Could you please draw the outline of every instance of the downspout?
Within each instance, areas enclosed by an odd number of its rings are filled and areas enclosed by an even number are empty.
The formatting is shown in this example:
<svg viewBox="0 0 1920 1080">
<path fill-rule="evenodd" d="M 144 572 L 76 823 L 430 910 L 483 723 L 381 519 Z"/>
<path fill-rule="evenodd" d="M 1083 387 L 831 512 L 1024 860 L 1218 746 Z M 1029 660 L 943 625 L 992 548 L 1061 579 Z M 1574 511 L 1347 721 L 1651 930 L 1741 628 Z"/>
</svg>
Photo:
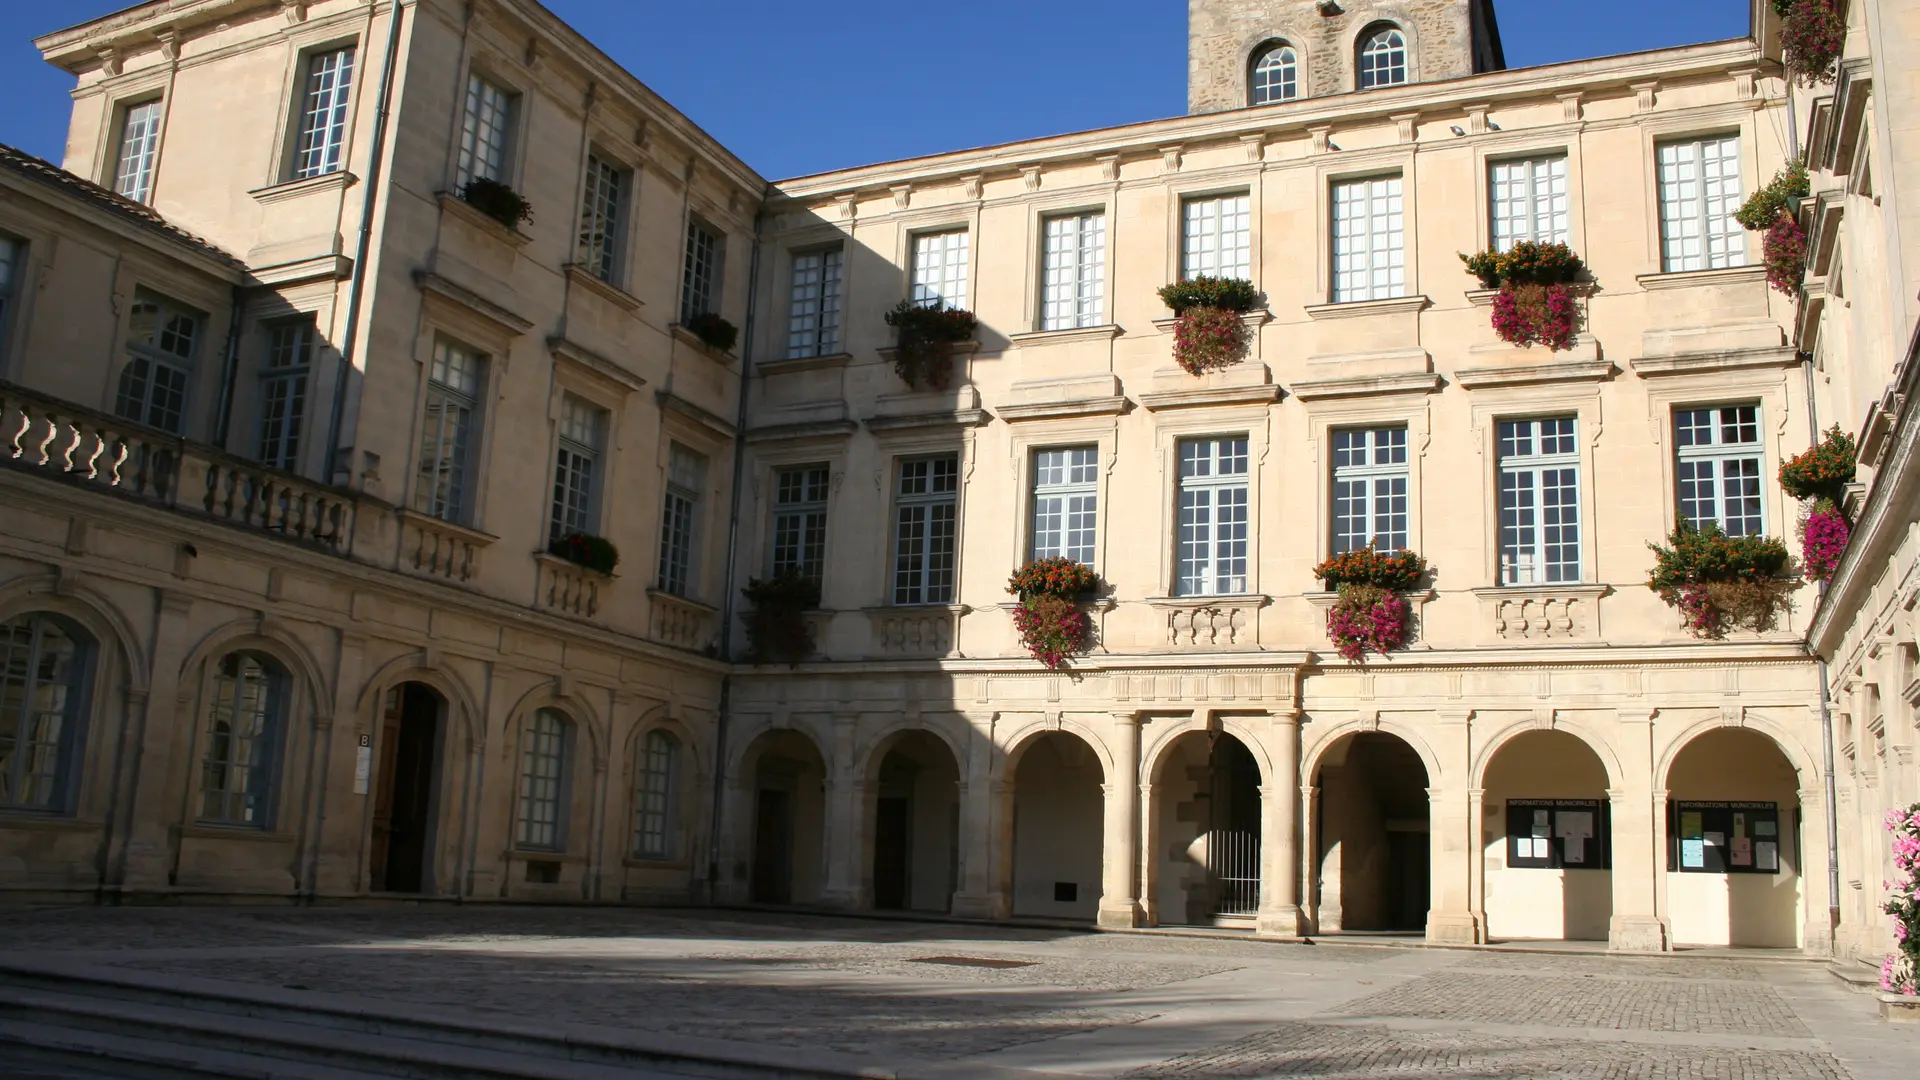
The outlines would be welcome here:
<svg viewBox="0 0 1920 1080">
<path fill-rule="evenodd" d="M 736 598 L 737 562 L 746 458 L 744 437 L 748 420 L 748 403 L 763 239 L 766 217 L 764 208 L 756 212 L 748 282 L 748 300 L 743 339 L 726 556 L 726 573 L 720 613 L 719 653 L 721 661 L 730 665 L 722 678 L 717 713 L 712 776 L 713 791 L 709 835 L 709 862 L 707 870 L 707 904 L 717 905 L 720 882 L 720 854 L 726 785 L 725 767 L 732 695 L 731 636 Z"/>
<path fill-rule="evenodd" d="M 380 90 L 376 107 L 376 124 L 366 180 L 366 188 L 355 256 L 350 280 L 346 322 L 342 339 L 336 384 L 329 423 L 323 482 L 334 483 L 339 465 L 339 439 L 344 418 L 349 379 L 354 368 L 355 340 L 359 324 L 382 168 L 400 42 L 403 8 L 400 0 L 392 0 L 391 16 Z"/>
<path fill-rule="evenodd" d="M 213 443 L 222 450 L 231 452 L 231 448 L 227 445 L 237 377 L 238 351 L 245 301 L 244 286 L 237 284 L 232 287 L 232 309 L 220 383 L 219 404 L 214 433 Z"/>
</svg>

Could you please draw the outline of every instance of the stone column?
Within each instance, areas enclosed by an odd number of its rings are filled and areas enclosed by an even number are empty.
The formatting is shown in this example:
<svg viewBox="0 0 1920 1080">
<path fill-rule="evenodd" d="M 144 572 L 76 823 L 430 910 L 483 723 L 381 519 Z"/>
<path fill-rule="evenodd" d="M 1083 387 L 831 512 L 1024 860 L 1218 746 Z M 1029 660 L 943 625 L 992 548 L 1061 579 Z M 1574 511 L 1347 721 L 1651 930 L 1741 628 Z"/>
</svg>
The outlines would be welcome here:
<svg viewBox="0 0 1920 1080">
<path fill-rule="evenodd" d="M 960 805 L 959 852 L 959 886 L 952 899 L 952 913 L 955 917 L 986 920 L 1005 917 L 1003 887 L 994 880 L 995 822 L 999 785 L 992 777 L 992 765 L 997 751 L 990 737 L 977 730 L 970 729 L 969 755 L 965 765 L 965 776 L 957 788 Z"/>
<path fill-rule="evenodd" d="M 1299 713 L 1295 711 L 1273 715 L 1267 742 L 1272 762 L 1272 774 L 1262 786 L 1261 888 L 1256 927 L 1260 936 L 1298 937 L 1305 931 L 1300 905 L 1301 834 L 1300 829 L 1302 790 L 1299 780 Z"/>
<path fill-rule="evenodd" d="M 1112 714 L 1114 737 L 1112 741 L 1113 770 L 1105 785 L 1105 812 L 1103 856 L 1103 891 L 1098 910 L 1098 924 L 1105 927 L 1133 928 L 1142 924 L 1136 882 L 1138 862 L 1139 792 L 1140 717 L 1135 713 L 1117 712 Z"/>
<path fill-rule="evenodd" d="M 1664 798 L 1658 800 L 1648 791 L 1615 788 L 1608 791 L 1611 819 L 1612 914 L 1609 927 L 1609 949 L 1628 952 L 1663 952 L 1669 948 L 1666 923 L 1659 915 L 1664 878 L 1663 841 L 1658 823 L 1665 819 Z"/>
<path fill-rule="evenodd" d="M 1320 795 L 1317 786 L 1309 782 L 1303 782 L 1298 789 L 1303 811 L 1298 865 L 1300 877 L 1303 932 L 1322 933 L 1319 893 L 1320 861 L 1319 842 L 1321 807 Z"/>
<path fill-rule="evenodd" d="M 1487 861 L 1485 795 L 1485 788 L 1474 788 L 1467 791 L 1468 807 L 1468 829 L 1469 907 L 1483 940 L 1490 936 L 1486 913 L 1486 867 Z"/>
<path fill-rule="evenodd" d="M 821 901 L 828 906 L 855 909 L 861 906 L 861 877 L 860 854 L 864 847 L 861 835 L 862 807 L 866 785 L 858 774 L 855 753 L 856 716 L 840 715 L 833 718 L 833 733 L 827 766 L 828 776 L 822 848 L 826 866 Z"/>
<path fill-rule="evenodd" d="M 1460 945 L 1484 943 L 1484 928 L 1471 911 L 1469 897 L 1469 852 L 1463 850 L 1469 836 L 1469 801 L 1466 789 L 1445 789 L 1430 787 L 1428 791 L 1430 828 L 1431 892 L 1426 937 L 1429 942 Z"/>
<path fill-rule="evenodd" d="M 184 772 L 175 767 L 176 746 L 191 746 L 195 724 L 191 714 L 192 688 L 181 688 L 181 667 L 191 639 L 186 631 L 193 600 L 185 591 L 160 590 L 156 633 L 152 643 L 146 695 L 128 694 L 128 723 L 126 731 L 128 791 L 124 848 L 119 851 L 118 865 L 109 867 L 108 886 L 124 894 L 167 889 L 173 858 L 169 829 L 180 817 Z"/>
<path fill-rule="evenodd" d="M 1830 909 L 1825 790 L 1817 787 L 1798 791 L 1801 865 L 1794 867 L 1800 876 L 1804 910 L 1803 949 L 1813 955 L 1835 955 L 1835 930 Z"/>
</svg>

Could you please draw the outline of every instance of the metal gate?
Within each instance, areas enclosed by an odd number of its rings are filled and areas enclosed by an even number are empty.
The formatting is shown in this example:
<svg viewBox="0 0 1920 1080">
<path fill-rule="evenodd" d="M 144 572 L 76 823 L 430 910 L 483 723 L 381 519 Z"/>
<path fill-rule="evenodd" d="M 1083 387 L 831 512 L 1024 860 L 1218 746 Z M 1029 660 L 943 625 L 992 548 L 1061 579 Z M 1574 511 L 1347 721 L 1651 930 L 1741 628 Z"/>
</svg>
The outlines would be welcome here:
<svg viewBox="0 0 1920 1080">
<path fill-rule="evenodd" d="M 1209 870 L 1213 885 L 1214 914 L 1221 916 L 1249 916 L 1257 913 L 1259 905 L 1260 870 L 1260 838 L 1257 832 L 1226 829 L 1209 830 L 1207 850 Z"/>
</svg>

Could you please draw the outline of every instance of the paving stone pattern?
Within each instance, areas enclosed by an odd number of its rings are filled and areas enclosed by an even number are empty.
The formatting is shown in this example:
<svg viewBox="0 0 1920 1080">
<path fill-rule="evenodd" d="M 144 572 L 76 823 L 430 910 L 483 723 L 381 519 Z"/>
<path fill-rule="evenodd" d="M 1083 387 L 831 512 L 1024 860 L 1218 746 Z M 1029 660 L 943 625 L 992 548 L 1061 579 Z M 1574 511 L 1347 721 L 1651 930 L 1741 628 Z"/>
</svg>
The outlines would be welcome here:
<svg viewBox="0 0 1920 1080">
<path fill-rule="evenodd" d="M 1350 1004 L 1346 1012 L 1354 1017 L 1395 1016 L 1482 1023 L 1546 1025 L 1571 1028 L 1607 1028 L 1670 1032 L 1723 1033 L 1809 1037 L 1809 1033 L 1771 986 L 1718 982 L 1663 980 L 1477 973 L 1450 969 Z"/>
</svg>

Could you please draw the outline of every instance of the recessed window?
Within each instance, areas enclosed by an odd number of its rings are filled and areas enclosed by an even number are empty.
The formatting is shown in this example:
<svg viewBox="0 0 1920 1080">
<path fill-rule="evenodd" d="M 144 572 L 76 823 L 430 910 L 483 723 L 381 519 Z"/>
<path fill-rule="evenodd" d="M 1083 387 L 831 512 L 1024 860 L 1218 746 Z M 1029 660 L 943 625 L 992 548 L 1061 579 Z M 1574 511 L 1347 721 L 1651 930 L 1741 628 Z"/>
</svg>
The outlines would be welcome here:
<svg viewBox="0 0 1920 1080">
<path fill-rule="evenodd" d="M 647 734 L 640 749 L 635 797 L 634 850 L 636 858 L 665 860 L 674 857 L 672 839 L 680 764 L 680 744 L 669 732 L 654 730 Z"/>
<path fill-rule="evenodd" d="M 1030 558 L 1064 557 L 1090 566 L 1093 562 L 1098 518 L 1098 448 L 1091 446 L 1036 451 L 1033 458 L 1034 468 Z"/>
<path fill-rule="evenodd" d="M 1044 278 L 1042 330 L 1057 330 L 1099 326 L 1104 316 L 1104 283 L 1106 236 L 1106 220 L 1103 213 L 1094 212 L 1046 218 L 1043 262 Z"/>
<path fill-rule="evenodd" d="M 280 469 L 297 470 L 316 328 L 312 317 L 273 324 L 268 329 L 268 348 L 260 379 L 259 435 L 257 457 L 264 464 Z"/>
<path fill-rule="evenodd" d="M 1743 229 L 1732 216 L 1742 203 L 1740 152 L 1738 135 L 1662 143 L 1657 150 L 1660 189 L 1664 271 L 1679 272 L 1736 267 L 1746 265 L 1746 240 Z"/>
<path fill-rule="evenodd" d="M 793 359 L 832 355 L 840 350 L 843 260 L 843 248 L 834 248 L 797 253 L 793 257 L 790 297 L 790 322 L 786 358 Z"/>
<path fill-rule="evenodd" d="M 116 411 L 120 416 L 177 435 L 184 434 L 183 423 L 189 377 L 194 365 L 201 326 L 200 317 L 169 299 L 140 290 L 130 310 L 128 336 L 129 358 L 121 373 L 116 396 Z"/>
<path fill-rule="evenodd" d="M 26 244 L 0 233 L 0 361 L 6 358 L 10 319 L 17 305 L 15 297 L 16 283 L 20 276 L 25 259 Z"/>
<path fill-rule="evenodd" d="M 276 664 L 254 653 L 239 652 L 223 656 L 213 684 L 211 706 L 208 713 L 202 774 L 200 820 L 207 823 L 265 828 L 270 824 L 270 797 L 276 753 L 284 718 L 287 679 Z"/>
<path fill-rule="evenodd" d="M 827 465 L 806 465 L 777 471 L 771 568 L 775 575 L 793 574 L 819 584 L 824 576 L 824 551 L 827 527 L 829 479 L 830 473 Z"/>
<path fill-rule="evenodd" d="M 673 442 L 669 454 L 668 482 L 664 498 L 658 587 L 666 594 L 688 596 L 691 582 L 699 509 L 706 468 L 706 457 Z"/>
<path fill-rule="evenodd" d="M 516 847 L 537 850 L 559 850 L 564 843 L 563 798 L 573 724 L 564 716 L 554 709 L 538 709 L 526 728 L 522 758 L 515 840 Z"/>
<path fill-rule="evenodd" d="M 414 509 L 440 519 L 461 524 L 468 524 L 471 511 L 472 466 L 479 425 L 481 389 L 484 384 L 485 359 L 473 350 L 443 339 L 437 342 L 429 372 L 420 454 L 413 503 Z"/>
<path fill-rule="evenodd" d="M 1396 298 L 1405 295 L 1405 228 L 1402 177 L 1394 176 L 1335 183 L 1333 187 L 1333 302 L 1351 302 Z"/>
<path fill-rule="evenodd" d="M 1179 469 L 1176 594 L 1184 596 L 1235 595 L 1247 592 L 1249 509 L 1249 454 L 1246 436 L 1181 440 L 1179 444 Z"/>
<path fill-rule="evenodd" d="M 344 149 L 355 58 L 354 47 L 347 47 L 311 54 L 307 60 L 299 109 L 298 140 L 296 145 L 292 178 L 296 180 L 330 174 L 344 168 Z"/>
<path fill-rule="evenodd" d="M 45 613 L 26 613 L 0 622 L 0 749 L 0 808 L 62 813 L 68 809 L 92 647 L 91 641 L 65 620 Z"/>
<path fill-rule="evenodd" d="M 581 222 L 580 243 L 584 265 L 588 272 L 603 281 L 613 283 L 618 275 L 630 172 L 596 154 L 589 154 Z"/>
<path fill-rule="evenodd" d="M 913 239 L 912 268 L 912 299 L 915 304 L 925 307 L 967 308 L 970 240 L 966 230 L 915 235 Z"/>
<path fill-rule="evenodd" d="M 1698 528 L 1712 523 L 1729 536 L 1756 536 L 1764 533 L 1763 476 L 1764 457 L 1756 405 L 1733 405 L 1675 411 L 1674 420 L 1679 517 Z"/>
<path fill-rule="evenodd" d="M 1568 243 L 1569 236 L 1568 159 L 1564 154 L 1495 162 L 1489 165 L 1489 198 L 1491 217 L 1491 236 L 1495 248 L 1503 253 L 1522 241 L 1541 243 Z"/>
<path fill-rule="evenodd" d="M 1292 100 L 1299 96 L 1299 68 L 1297 51 L 1291 46 L 1282 44 L 1269 47 L 1257 56 L 1252 68 L 1251 89 L 1251 104 L 1257 106 Z"/>
<path fill-rule="evenodd" d="M 958 454 L 948 454 L 900 461 L 896 486 L 893 602 L 897 605 L 952 603 L 954 596 L 958 474 Z"/>
<path fill-rule="evenodd" d="M 1397 550 L 1408 546 L 1409 467 L 1405 426 L 1334 431 L 1333 436 L 1333 476 L 1332 553 L 1340 554 L 1373 546 L 1381 550 Z"/>
<path fill-rule="evenodd" d="M 698 220 L 690 220 L 687 233 L 680 318 L 682 324 L 690 323 L 694 317 L 717 310 L 723 240 L 720 233 Z"/>
<path fill-rule="evenodd" d="M 1579 456 L 1574 417 L 1502 422 L 1498 426 L 1500 542 L 1500 569 L 1502 585 L 1531 585 L 1579 582 L 1581 578 Z"/>
<path fill-rule="evenodd" d="M 1381 26 L 1370 31 L 1363 40 L 1358 55 L 1358 85 L 1361 90 L 1407 83 L 1409 76 L 1408 50 L 1404 33 L 1395 26 Z"/>
<path fill-rule="evenodd" d="M 1188 198 L 1183 204 L 1182 280 L 1203 276 L 1251 280 L 1250 249 L 1250 200 L 1248 194 Z"/>
<path fill-rule="evenodd" d="M 471 74 L 468 80 L 455 185 L 461 188 L 476 177 L 505 182 L 508 172 L 515 95 L 478 74 Z"/>
<path fill-rule="evenodd" d="M 115 192 L 137 202 L 146 203 L 150 201 L 163 109 L 162 101 L 156 99 L 126 106 L 123 110 L 114 183 Z"/>
<path fill-rule="evenodd" d="M 597 529 L 598 470 L 607 421 L 607 413 L 570 394 L 563 396 L 555 464 L 554 490 L 549 536 L 552 541 L 574 533 L 594 533 Z"/>
</svg>

